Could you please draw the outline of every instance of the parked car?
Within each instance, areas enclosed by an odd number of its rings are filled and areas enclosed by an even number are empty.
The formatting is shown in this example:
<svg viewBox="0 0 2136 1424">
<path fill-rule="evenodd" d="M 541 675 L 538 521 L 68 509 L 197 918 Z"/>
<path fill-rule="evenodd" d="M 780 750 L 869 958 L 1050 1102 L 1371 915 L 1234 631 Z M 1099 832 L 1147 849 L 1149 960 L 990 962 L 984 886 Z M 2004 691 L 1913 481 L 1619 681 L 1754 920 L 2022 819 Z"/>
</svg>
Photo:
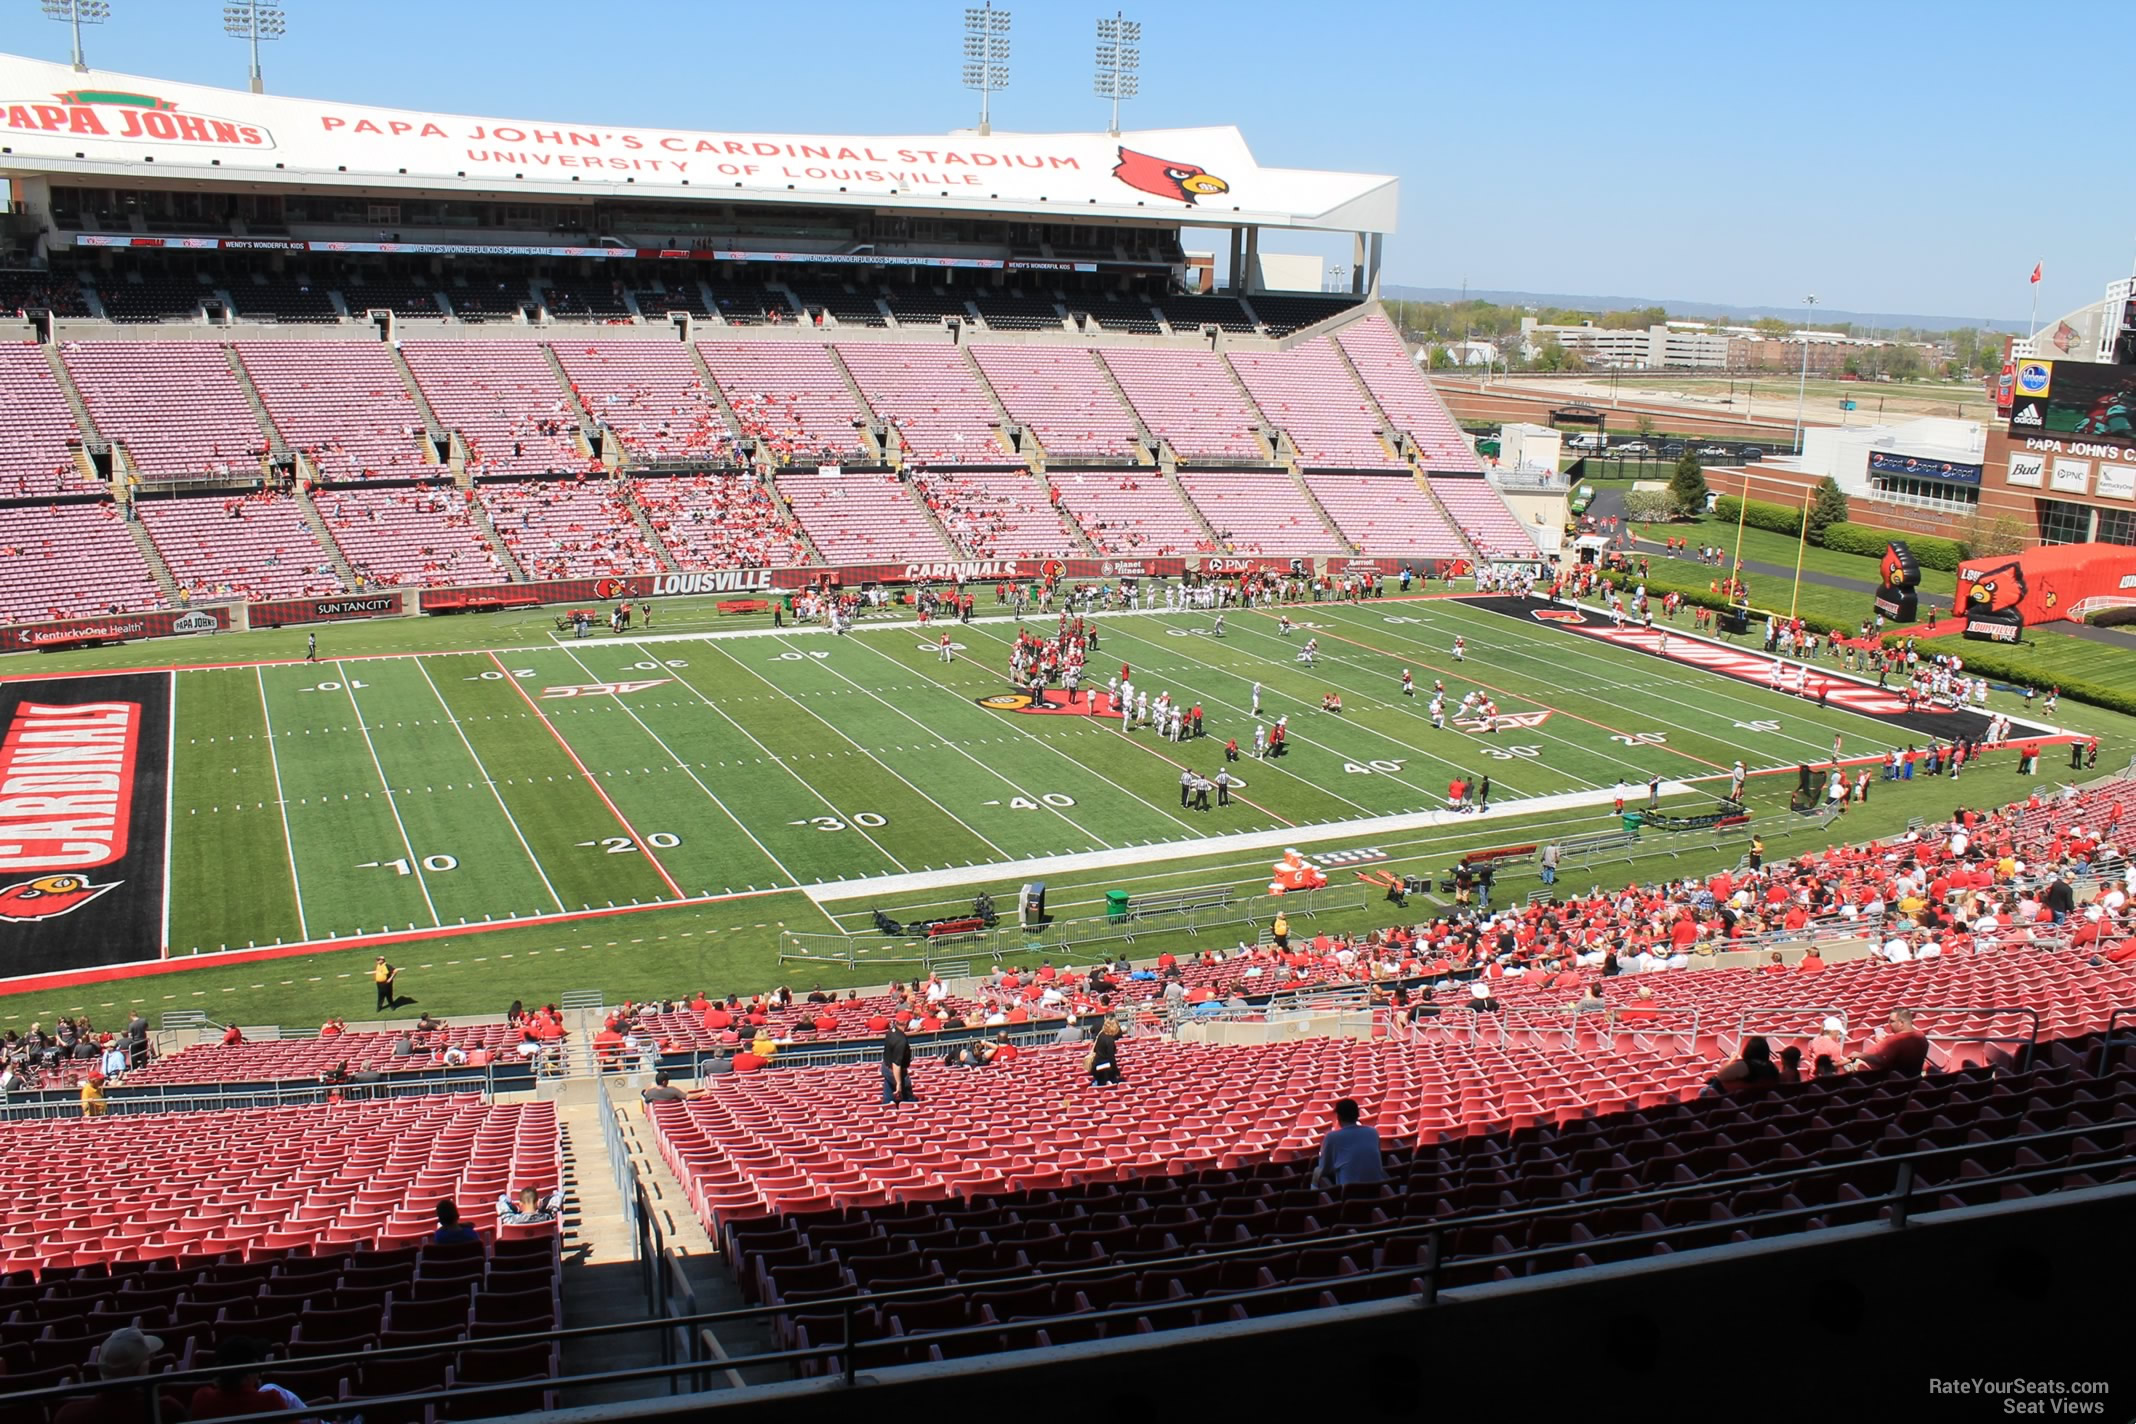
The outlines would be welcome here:
<svg viewBox="0 0 2136 1424">
<path fill-rule="evenodd" d="M 1654 452 L 1653 447 L 1643 441 L 1634 440 L 1622 443 L 1612 448 L 1611 453 L 1620 458 L 1651 456 Z"/>
<path fill-rule="evenodd" d="M 1603 446 L 1603 439 L 1599 434 L 1583 433 L 1571 437 L 1566 443 L 1566 448 L 1583 451 L 1600 451 Z"/>
<path fill-rule="evenodd" d="M 1697 449 L 1696 454 L 1702 457 L 1729 458 L 1733 456 L 1733 452 L 1725 446 L 1715 445 L 1707 445 Z"/>
</svg>

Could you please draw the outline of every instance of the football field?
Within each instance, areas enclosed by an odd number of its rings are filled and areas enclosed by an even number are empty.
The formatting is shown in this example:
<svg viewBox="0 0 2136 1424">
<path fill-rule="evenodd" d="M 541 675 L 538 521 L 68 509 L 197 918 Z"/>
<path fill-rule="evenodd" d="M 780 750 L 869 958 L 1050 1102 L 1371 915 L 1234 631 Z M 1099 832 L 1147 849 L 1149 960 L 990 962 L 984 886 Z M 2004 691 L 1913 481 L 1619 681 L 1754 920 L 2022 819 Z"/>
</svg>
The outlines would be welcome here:
<svg viewBox="0 0 2136 1424">
<path fill-rule="evenodd" d="M 170 955 L 592 914 L 638 906 L 809 888 L 818 903 L 865 895 L 875 883 L 953 890 L 1045 856 L 1098 856 L 1120 866 L 1209 853 L 1206 837 L 1289 830 L 1304 847 L 1376 818 L 1444 812 L 1449 780 L 1489 778 L 1494 821 L 1541 797 L 1566 832 L 1610 825 L 1615 796 L 1643 802 L 1649 776 L 1662 776 L 1681 810 L 1710 805 L 1738 757 L 1755 770 L 1829 758 L 1837 735 L 1850 757 L 1928 740 L 1920 723 L 1797 697 L 1608 641 L 1603 624 L 1572 630 L 1505 603 L 1423 599 L 1289 608 L 1300 628 L 1283 637 L 1274 613 L 1229 611 L 1220 638 L 1209 615 L 1148 613 L 1097 618 L 1096 682 L 1129 664 L 1136 686 L 1202 706 L 1206 736 L 1174 743 L 1106 716 L 1001 706 L 1015 621 L 998 617 L 954 627 L 951 659 L 939 656 L 939 628 L 867 625 L 845 637 L 814 630 L 530 640 L 518 648 L 188 669 L 173 674 L 167 934 Z M 1435 679 L 1450 697 L 1483 688 L 1514 726 L 1433 729 L 1425 705 Z M 1287 756 L 1224 764 L 1224 739 L 1252 747 L 1256 684 L 1265 722 L 1289 717 Z M 1225 809 L 1182 809 L 1180 771 L 1231 771 L 1242 783 Z M 1306 637 L 1320 641 L 1315 666 L 1298 661 Z M 1401 695 L 1402 669 L 1414 671 L 1419 695 Z M 1326 692 L 1342 696 L 1340 715 L 1320 710 Z"/>
</svg>

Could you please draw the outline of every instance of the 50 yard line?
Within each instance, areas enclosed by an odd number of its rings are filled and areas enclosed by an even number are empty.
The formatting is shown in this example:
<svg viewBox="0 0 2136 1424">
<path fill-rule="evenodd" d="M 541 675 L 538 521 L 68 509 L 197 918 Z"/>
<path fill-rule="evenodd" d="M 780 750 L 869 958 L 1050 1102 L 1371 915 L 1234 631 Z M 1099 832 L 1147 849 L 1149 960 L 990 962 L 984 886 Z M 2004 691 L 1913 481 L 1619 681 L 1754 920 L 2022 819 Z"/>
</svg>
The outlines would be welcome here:
<svg viewBox="0 0 2136 1424">
<path fill-rule="evenodd" d="M 344 667 L 337 659 L 335 666 L 343 691 L 347 694 L 361 734 L 373 763 L 408 857 L 410 870 L 417 880 L 419 889 L 432 916 L 434 926 L 441 926 L 442 922 L 428 888 L 422 868 L 421 859 L 415 851 L 398 808 L 397 801 L 386 776 Z"/>
<path fill-rule="evenodd" d="M 299 925 L 300 939 L 309 940 L 300 882 L 286 811 L 286 797 L 279 773 L 278 754 L 265 690 L 263 668 L 255 666 L 255 672 L 274 781 L 276 805 L 280 816 L 291 877 L 293 898 Z"/>
</svg>

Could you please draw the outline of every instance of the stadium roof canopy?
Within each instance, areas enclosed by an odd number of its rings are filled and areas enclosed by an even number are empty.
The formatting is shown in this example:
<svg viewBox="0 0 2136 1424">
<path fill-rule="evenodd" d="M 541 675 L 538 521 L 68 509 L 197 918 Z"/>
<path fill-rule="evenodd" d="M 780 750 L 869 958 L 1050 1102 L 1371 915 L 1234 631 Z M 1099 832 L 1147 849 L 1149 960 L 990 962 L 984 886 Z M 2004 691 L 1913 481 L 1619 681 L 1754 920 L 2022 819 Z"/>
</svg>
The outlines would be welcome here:
<svg viewBox="0 0 2136 1424">
<path fill-rule="evenodd" d="M 1099 220 L 1386 234 L 1395 228 L 1399 182 L 1390 176 L 1261 167 L 1235 127 L 1102 133 L 915 136 L 727 133 L 405 111 L 254 94 L 95 71 L 80 74 L 66 65 L 0 54 L 0 171 L 10 176 L 102 178 L 156 186 L 337 186 L 447 193 L 778 203 L 975 214 L 1051 221 Z"/>
</svg>

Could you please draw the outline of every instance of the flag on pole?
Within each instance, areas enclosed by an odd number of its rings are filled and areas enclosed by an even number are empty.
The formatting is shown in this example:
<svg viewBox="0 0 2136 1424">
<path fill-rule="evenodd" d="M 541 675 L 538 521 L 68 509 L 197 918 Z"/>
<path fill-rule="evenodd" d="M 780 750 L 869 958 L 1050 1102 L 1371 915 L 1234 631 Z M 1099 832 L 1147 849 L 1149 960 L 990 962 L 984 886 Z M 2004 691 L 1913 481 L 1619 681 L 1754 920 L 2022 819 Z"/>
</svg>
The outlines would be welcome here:
<svg viewBox="0 0 2136 1424">
<path fill-rule="evenodd" d="M 2043 273 L 2043 263 L 2036 262 L 2035 266 L 2030 276 L 2029 280 L 2032 285 L 2037 285 L 2041 282 Z"/>
</svg>

